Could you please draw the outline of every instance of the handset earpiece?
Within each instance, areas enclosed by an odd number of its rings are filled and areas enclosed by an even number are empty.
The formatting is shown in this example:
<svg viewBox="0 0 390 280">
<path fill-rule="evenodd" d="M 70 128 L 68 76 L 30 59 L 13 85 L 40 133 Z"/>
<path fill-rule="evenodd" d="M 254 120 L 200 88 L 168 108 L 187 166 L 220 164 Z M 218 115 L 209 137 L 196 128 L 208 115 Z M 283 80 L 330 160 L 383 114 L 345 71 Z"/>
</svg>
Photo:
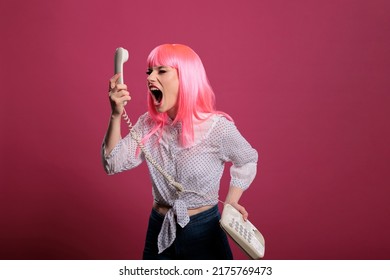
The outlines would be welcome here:
<svg viewBox="0 0 390 280">
<path fill-rule="evenodd" d="M 124 83 L 123 74 L 123 64 L 128 61 L 129 57 L 129 54 L 127 50 L 121 47 L 120 47 L 116 49 L 114 62 L 115 66 L 114 72 L 115 74 L 120 73 L 122 73 L 121 74 L 118 80 L 118 83 L 122 84 Z"/>
<path fill-rule="evenodd" d="M 121 47 L 120 47 L 116 49 L 114 60 L 114 74 L 121 73 L 119 78 L 118 81 L 119 84 L 123 84 L 124 83 L 123 72 L 123 64 L 128 61 L 129 57 L 129 54 L 127 50 Z M 124 105 L 128 104 L 127 103 L 125 100 Z"/>
</svg>

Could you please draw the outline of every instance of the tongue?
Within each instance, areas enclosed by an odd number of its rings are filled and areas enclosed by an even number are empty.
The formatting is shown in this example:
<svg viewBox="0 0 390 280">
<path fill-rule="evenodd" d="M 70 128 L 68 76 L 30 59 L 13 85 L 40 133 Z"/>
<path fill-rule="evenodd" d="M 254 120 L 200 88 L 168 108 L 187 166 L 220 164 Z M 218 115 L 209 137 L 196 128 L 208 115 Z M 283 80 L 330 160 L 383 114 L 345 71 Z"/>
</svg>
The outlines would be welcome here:
<svg viewBox="0 0 390 280">
<path fill-rule="evenodd" d="M 157 101 L 159 100 L 154 99 L 154 105 L 157 106 L 161 105 L 161 101 L 163 100 Z"/>
<path fill-rule="evenodd" d="M 156 105 L 160 105 L 162 100 L 163 96 L 162 92 L 158 89 L 157 88 L 153 88 L 151 91 L 151 93 L 153 96 L 154 104 Z"/>
</svg>

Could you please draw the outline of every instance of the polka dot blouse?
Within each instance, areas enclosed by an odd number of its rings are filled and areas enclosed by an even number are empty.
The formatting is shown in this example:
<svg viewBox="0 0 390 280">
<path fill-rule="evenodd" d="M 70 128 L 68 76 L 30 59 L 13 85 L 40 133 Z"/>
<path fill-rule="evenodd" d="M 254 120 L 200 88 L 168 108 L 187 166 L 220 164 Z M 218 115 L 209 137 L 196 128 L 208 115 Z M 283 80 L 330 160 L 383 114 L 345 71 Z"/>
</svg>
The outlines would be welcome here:
<svg viewBox="0 0 390 280">
<path fill-rule="evenodd" d="M 184 187 L 184 192 L 177 192 L 150 162 L 146 161 L 150 172 L 154 199 L 159 204 L 172 206 L 165 216 L 158 240 L 159 254 L 170 246 L 176 238 L 176 226 L 185 227 L 189 221 L 188 209 L 218 204 L 218 193 L 225 162 L 233 162 L 230 170 L 231 180 L 230 185 L 246 190 L 256 176 L 258 154 L 239 132 L 233 122 L 220 115 L 214 115 L 205 121 L 201 122 L 194 122 L 194 130 L 195 140 L 192 146 L 184 148 L 178 142 L 181 129 L 181 123 L 169 123 L 163 127 L 162 131 L 158 132 L 151 136 L 145 144 L 145 148 L 156 162 L 171 176 Z M 113 174 L 134 168 L 142 163 L 145 159 L 144 154 L 137 149 L 137 144 L 129 134 L 119 142 L 109 155 L 105 155 L 105 145 L 102 146 L 102 156 L 104 168 L 108 174 Z M 142 137 L 150 132 L 152 125 L 152 120 L 147 112 L 138 119 L 133 129 Z"/>
</svg>

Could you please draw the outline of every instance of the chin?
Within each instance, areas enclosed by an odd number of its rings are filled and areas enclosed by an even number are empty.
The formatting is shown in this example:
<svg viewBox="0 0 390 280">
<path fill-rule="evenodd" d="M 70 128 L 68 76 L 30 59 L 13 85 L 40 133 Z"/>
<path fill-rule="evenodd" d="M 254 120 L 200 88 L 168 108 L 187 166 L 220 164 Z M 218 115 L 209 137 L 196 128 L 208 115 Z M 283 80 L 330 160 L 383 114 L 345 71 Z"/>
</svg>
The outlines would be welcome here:
<svg viewBox="0 0 390 280">
<path fill-rule="evenodd" d="M 162 108 L 156 108 L 156 111 L 159 113 L 167 113 L 165 112 L 167 111 Z"/>
</svg>

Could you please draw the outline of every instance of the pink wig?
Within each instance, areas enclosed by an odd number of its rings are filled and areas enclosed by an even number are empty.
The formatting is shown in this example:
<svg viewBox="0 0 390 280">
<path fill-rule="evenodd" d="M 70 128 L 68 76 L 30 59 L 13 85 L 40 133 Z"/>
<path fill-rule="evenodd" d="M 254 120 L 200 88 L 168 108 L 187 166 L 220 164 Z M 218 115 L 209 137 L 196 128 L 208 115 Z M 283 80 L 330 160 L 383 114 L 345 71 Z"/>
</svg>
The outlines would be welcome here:
<svg viewBox="0 0 390 280">
<path fill-rule="evenodd" d="M 201 113 L 210 113 L 209 117 L 213 114 L 222 114 L 231 120 L 231 117 L 222 112 L 216 111 L 215 104 L 215 96 L 207 77 L 204 67 L 200 58 L 192 49 L 187 46 L 179 44 L 165 44 L 157 47 L 151 52 L 147 60 L 148 68 L 152 68 L 156 66 L 170 66 L 177 70 L 179 81 L 178 106 L 177 114 L 172 123 L 181 122 L 182 130 L 180 142 L 182 146 L 186 147 L 192 144 L 194 140 L 193 117 L 202 120 Z M 155 122 L 155 125 L 149 134 L 142 140 L 145 141 L 154 133 L 165 125 L 168 117 L 167 113 L 159 113 L 155 108 L 150 94 L 148 94 L 148 110 L 150 115 Z"/>
</svg>

